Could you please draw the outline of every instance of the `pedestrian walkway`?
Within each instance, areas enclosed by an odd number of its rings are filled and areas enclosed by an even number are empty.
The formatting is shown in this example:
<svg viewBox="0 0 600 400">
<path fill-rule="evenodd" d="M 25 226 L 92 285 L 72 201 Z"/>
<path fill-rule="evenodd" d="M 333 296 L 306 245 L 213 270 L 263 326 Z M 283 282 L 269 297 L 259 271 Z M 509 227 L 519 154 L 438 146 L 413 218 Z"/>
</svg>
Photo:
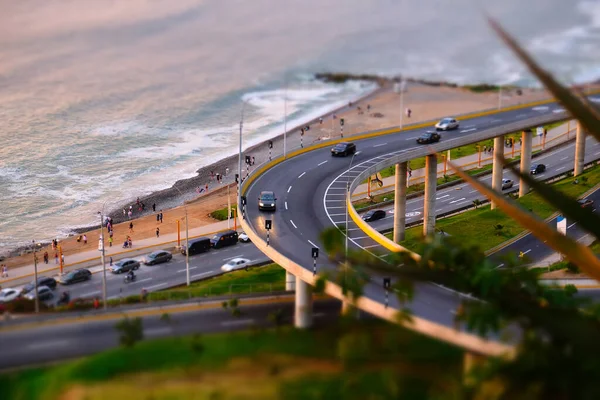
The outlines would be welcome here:
<svg viewBox="0 0 600 400">
<path fill-rule="evenodd" d="M 532 151 L 544 150 L 557 145 L 574 138 L 576 129 L 576 122 L 572 121 L 549 130 L 545 139 L 541 137 L 534 137 L 532 147 Z M 472 154 L 452 161 L 460 167 L 467 170 L 479 168 L 492 164 L 493 160 L 493 155 L 489 152 Z M 388 192 L 394 189 L 395 179 L 394 175 L 382 179 L 383 183 L 381 187 L 376 187 L 373 183 L 370 193 L 373 195 Z M 424 182 L 425 172 L 425 168 L 420 168 L 411 171 L 409 181 L 409 185 L 414 185 Z M 504 147 L 504 156 L 508 159 L 520 156 L 521 145 L 517 141 L 513 147 Z M 353 200 L 356 200 L 368 197 L 369 191 L 366 183 L 358 186 L 353 194 Z M 442 159 L 438 163 L 438 169 L 437 174 L 438 178 L 447 175 L 454 175 L 448 166 Z"/>
<path fill-rule="evenodd" d="M 124 258 L 142 255 L 163 247 L 172 247 L 177 245 L 177 233 L 161 235 L 160 238 L 155 236 L 144 239 L 137 240 L 134 244 L 132 249 L 123 249 L 121 244 L 111 247 L 105 247 L 105 261 L 108 266 L 110 256 L 115 261 Z M 100 264 L 101 254 L 99 250 L 90 250 L 73 254 L 65 258 L 65 266 L 64 271 L 68 271 L 75 265 L 81 268 Z M 190 229 L 188 235 L 190 239 L 203 236 L 212 236 L 215 232 L 223 231 L 228 229 L 228 221 L 221 221 L 215 223 L 196 228 Z M 32 264 L 11 269 L 9 272 L 9 277 L 5 279 L 0 279 L 0 285 L 4 286 L 24 277 L 28 277 L 33 276 L 35 266 Z M 38 274 L 55 275 L 59 273 L 59 267 L 53 263 L 46 264 L 42 263 L 38 263 Z M 181 245 L 185 245 L 185 233 L 180 238 Z M 234 226 L 234 221 L 231 219 L 231 230 Z"/>
</svg>

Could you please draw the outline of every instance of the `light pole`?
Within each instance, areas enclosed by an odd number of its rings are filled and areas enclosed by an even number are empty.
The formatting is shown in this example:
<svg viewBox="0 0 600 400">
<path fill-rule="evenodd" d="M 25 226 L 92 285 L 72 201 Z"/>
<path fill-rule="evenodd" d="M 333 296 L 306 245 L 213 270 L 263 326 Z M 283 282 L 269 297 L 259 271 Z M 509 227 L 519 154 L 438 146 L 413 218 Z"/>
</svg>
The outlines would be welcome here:
<svg viewBox="0 0 600 400">
<path fill-rule="evenodd" d="M 404 107 L 403 102 L 404 104 L 403 97 L 404 92 L 406 84 L 406 83 L 403 78 L 402 80 L 401 78 L 400 87 L 400 130 L 402 130 L 403 126 L 403 121 Z"/>
<path fill-rule="evenodd" d="M 242 105 L 241 116 L 239 128 L 239 148 L 238 171 L 238 192 L 237 205 L 238 209 L 241 209 L 241 194 L 242 172 L 242 139 L 243 121 L 245 102 L 243 102 Z M 284 149 L 285 147 L 285 134 L 284 136 Z"/>
<path fill-rule="evenodd" d="M 352 159 L 351 157 L 350 165 L 348 170 L 347 183 L 346 190 L 347 188 L 347 195 L 345 203 L 346 203 L 345 222 L 345 257 L 347 263 L 348 251 L 348 234 L 349 236 L 348 225 L 349 221 L 348 220 L 348 202 L 350 191 L 349 179 L 350 179 L 349 173 L 352 166 L 353 160 L 356 154 L 353 154 Z"/>
<path fill-rule="evenodd" d="M 34 261 L 34 268 L 35 296 L 35 313 L 39 313 L 39 308 L 38 287 L 38 279 L 37 264 L 36 245 L 35 240 L 32 240 L 33 249 Z"/>
<path fill-rule="evenodd" d="M 500 85 L 498 85 L 498 95 L 499 93 L 498 100 L 498 109 L 499 111 L 502 107 L 502 86 Z"/>
<path fill-rule="evenodd" d="M 287 142 L 286 144 L 287 136 L 287 80 L 285 84 L 284 95 L 284 134 L 283 149 L 284 159 L 286 159 L 287 151 Z M 240 137 L 240 144 L 241 142 L 241 135 Z M 242 120 L 243 118 L 243 112 L 242 114 Z M 241 126 L 240 124 L 240 128 L 241 130 Z"/>
<path fill-rule="evenodd" d="M 103 302 L 103 309 L 107 311 L 107 292 L 106 279 L 105 256 L 105 247 L 103 235 L 104 215 L 104 210 L 106 202 L 104 202 L 102 208 L 98 213 L 100 217 L 100 223 L 101 229 L 99 241 L 99 249 L 101 252 L 101 259 L 103 270 L 102 288 Z"/>
<path fill-rule="evenodd" d="M 185 239 L 186 253 L 185 251 L 186 257 L 186 282 L 187 286 L 190 286 L 190 280 L 189 257 L 189 245 L 188 241 L 189 237 L 188 224 L 188 217 L 187 206 L 184 198 L 183 203 L 183 204 L 185 212 L 185 226 L 186 234 Z M 174 185 L 173 186 L 179 193 L 183 199 L 183 195 L 181 191 Z"/>
</svg>

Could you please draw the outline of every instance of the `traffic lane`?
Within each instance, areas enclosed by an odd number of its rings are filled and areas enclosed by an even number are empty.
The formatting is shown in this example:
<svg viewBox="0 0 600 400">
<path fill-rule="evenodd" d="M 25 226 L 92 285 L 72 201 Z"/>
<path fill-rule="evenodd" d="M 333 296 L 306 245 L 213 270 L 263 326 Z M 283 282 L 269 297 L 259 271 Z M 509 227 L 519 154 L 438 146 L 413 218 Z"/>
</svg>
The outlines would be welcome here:
<svg viewBox="0 0 600 400">
<path fill-rule="evenodd" d="M 482 200 L 487 199 L 468 184 L 465 183 L 440 190 L 436 195 L 436 199 L 439 203 L 436 207 L 436 214 L 449 212 L 471 203 L 476 199 Z M 545 179 L 563 174 L 567 170 L 573 168 L 573 160 L 568 160 L 564 153 L 569 153 L 573 151 L 573 144 L 564 148 L 535 159 L 536 162 L 546 163 L 547 169 L 543 174 L 533 175 L 537 179 Z M 407 200 L 407 223 L 413 223 L 418 221 L 422 221 L 423 197 Z M 371 223 L 372 226 L 379 231 L 393 228 L 393 206 L 389 205 L 381 208 L 387 212 L 386 218 Z M 513 191 L 519 187 L 518 177 L 511 172 L 505 169 L 503 178 L 512 179 L 514 183 L 513 187 L 503 190 L 504 194 Z M 600 159 L 600 152 L 588 145 L 587 148 L 589 153 L 586 158 L 587 162 Z M 491 175 L 487 175 L 478 180 L 491 185 Z M 598 143 L 594 140 L 587 140 L 593 143 L 594 147 Z"/>
<path fill-rule="evenodd" d="M 185 256 L 176 254 L 170 262 L 149 266 L 142 265 L 135 273 L 137 277 L 136 282 L 124 283 L 125 274 L 114 274 L 107 270 L 107 296 L 111 298 L 139 294 L 143 288 L 149 291 L 155 291 L 186 283 L 186 277 Z M 251 243 L 238 243 L 237 245 L 231 246 L 190 257 L 190 279 L 194 281 L 221 273 L 220 267 L 230 259 L 238 257 L 250 259 L 254 263 L 264 262 L 269 259 Z M 59 285 L 55 295 L 55 301 L 59 298 L 59 294 L 65 291 L 69 292 L 72 298 L 91 298 L 102 295 L 102 273 L 92 274 L 92 280 L 71 285 Z"/>
<path fill-rule="evenodd" d="M 21 331 L 0 332 L 0 369 L 12 368 L 56 361 L 93 354 L 119 346 L 118 333 L 115 328 L 116 320 L 108 320 L 33 328 Z M 145 339 L 187 335 L 195 333 L 208 333 L 229 332 L 247 329 L 254 326 L 265 327 L 273 327 L 268 315 L 278 310 L 283 310 L 283 324 L 293 323 L 294 307 L 293 301 L 285 303 L 245 306 L 242 300 L 240 308 L 242 315 L 234 318 L 231 313 L 220 308 L 169 314 L 169 322 L 161 320 L 159 316 L 142 317 Z M 315 300 L 313 308 L 316 324 L 324 324 L 336 321 L 340 313 L 341 303 L 333 298 L 323 300 Z"/>
</svg>

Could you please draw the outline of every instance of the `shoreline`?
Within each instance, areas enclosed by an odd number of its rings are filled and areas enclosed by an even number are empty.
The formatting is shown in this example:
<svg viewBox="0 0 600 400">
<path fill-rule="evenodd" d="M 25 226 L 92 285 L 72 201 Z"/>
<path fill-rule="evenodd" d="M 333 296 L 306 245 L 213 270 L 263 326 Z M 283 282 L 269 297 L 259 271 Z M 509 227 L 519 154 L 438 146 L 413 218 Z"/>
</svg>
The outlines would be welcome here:
<svg viewBox="0 0 600 400">
<path fill-rule="evenodd" d="M 228 185 L 234 182 L 238 167 L 238 153 L 220 159 L 196 170 L 195 176 L 178 180 L 171 186 L 162 190 L 155 191 L 145 196 L 140 196 L 140 201 L 146 205 L 145 211 L 139 212 L 136 208 L 136 199 L 123 200 L 120 205 L 107 211 L 106 216 L 111 217 L 115 225 L 129 220 L 127 216 L 123 216 L 122 209 L 133 205 L 135 211 L 131 219 L 132 220 L 153 214 L 151 204 L 156 203 L 156 213 L 182 206 L 185 202 L 196 199 L 200 196 L 195 189 L 209 183 L 209 191 L 214 188 Z M 277 156 L 283 153 L 283 132 L 275 136 L 243 149 L 242 157 L 249 155 L 255 157 L 255 165 L 257 166 L 268 160 L 268 142 L 273 141 L 272 156 Z M 288 128 L 286 141 L 288 152 L 300 146 L 300 129 L 307 125 L 311 126 L 319 123 L 320 118 L 325 119 L 350 108 L 347 103 L 345 105 L 331 110 L 319 116 Z M 385 80 L 372 90 L 349 100 L 353 104 L 367 100 L 385 90 L 389 89 L 389 80 Z M 85 226 L 79 226 L 68 229 L 68 235 L 56 236 L 59 240 L 92 231 L 101 228 L 98 223 Z M 32 249 L 32 245 L 23 245 L 4 251 L 0 257 L 4 256 L 7 258 L 17 256 L 22 252 Z M 221 183 L 210 182 L 211 171 L 220 174 L 224 174 L 228 167 L 230 173 L 226 176 L 224 175 Z M 304 136 L 304 145 L 310 145 L 322 138 L 314 138 L 314 134 L 309 130 Z M 38 242 L 42 247 L 50 244 L 52 239 L 45 239 Z M 242 159 L 243 175 L 245 165 Z"/>
</svg>

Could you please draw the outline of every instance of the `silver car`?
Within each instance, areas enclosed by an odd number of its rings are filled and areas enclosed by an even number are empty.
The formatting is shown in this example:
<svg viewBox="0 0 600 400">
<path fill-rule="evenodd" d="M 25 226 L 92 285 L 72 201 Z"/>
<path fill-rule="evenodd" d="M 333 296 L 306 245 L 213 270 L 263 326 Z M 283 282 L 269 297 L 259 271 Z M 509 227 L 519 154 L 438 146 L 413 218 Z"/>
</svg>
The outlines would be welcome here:
<svg viewBox="0 0 600 400">
<path fill-rule="evenodd" d="M 508 179 L 502 179 L 502 190 L 508 189 L 513 187 L 514 183 L 512 180 Z"/>
<path fill-rule="evenodd" d="M 52 290 L 49 287 L 45 286 L 38 286 L 38 298 L 43 301 L 51 299 L 53 296 Z M 35 299 L 35 288 L 34 290 L 28 293 L 24 296 L 26 299 L 33 300 Z"/>
<path fill-rule="evenodd" d="M 118 274 L 131 271 L 132 270 L 136 270 L 140 268 L 140 264 L 137 260 L 131 259 L 124 259 L 119 261 L 109 268 L 110 271 L 115 274 Z"/>
<path fill-rule="evenodd" d="M 459 121 L 454 118 L 448 117 L 449 118 L 444 118 L 438 122 L 435 126 L 436 130 L 440 131 L 446 131 L 456 129 L 460 128 L 459 127 Z"/>
</svg>

